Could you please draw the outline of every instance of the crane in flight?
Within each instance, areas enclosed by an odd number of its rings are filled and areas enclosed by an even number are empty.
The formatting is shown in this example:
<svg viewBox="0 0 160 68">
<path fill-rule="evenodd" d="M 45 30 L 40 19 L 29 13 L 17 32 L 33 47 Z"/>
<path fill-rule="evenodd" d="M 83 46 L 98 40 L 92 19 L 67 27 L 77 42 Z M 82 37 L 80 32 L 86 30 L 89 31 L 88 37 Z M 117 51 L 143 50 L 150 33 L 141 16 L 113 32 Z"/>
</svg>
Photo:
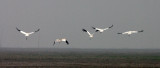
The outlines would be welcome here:
<svg viewBox="0 0 160 68">
<path fill-rule="evenodd" d="M 92 26 L 92 28 L 96 30 L 95 32 L 99 32 L 98 31 L 101 33 L 104 32 L 104 31 L 109 29 L 113 27 L 113 25 L 110 26 L 110 27 L 102 29 L 103 28 L 96 28 Z"/>
<path fill-rule="evenodd" d="M 92 37 L 93 38 L 94 33 L 92 34 L 88 31 L 86 29 L 82 29 L 83 32 L 87 32 L 90 38 L 90 41 Z"/>
<path fill-rule="evenodd" d="M 17 31 L 18 31 L 23 34 L 25 35 L 27 41 L 27 37 L 30 36 L 30 35 L 35 33 L 39 31 L 40 29 L 37 30 L 33 32 L 25 32 L 21 30 L 16 27 Z"/>
<path fill-rule="evenodd" d="M 141 31 L 128 31 L 120 33 L 116 33 L 119 34 L 121 34 L 130 36 L 132 34 L 143 32 L 145 31 L 143 30 L 139 30 Z"/>
<path fill-rule="evenodd" d="M 66 38 L 61 38 L 63 39 L 56 39 L 53 44 L 53 47 L 57 41 L 60 45 L 60 42 L 63 42 L 61 41 L 66 42 L 67 45 L 69 45 L 69 43 Z"/>
</svg>

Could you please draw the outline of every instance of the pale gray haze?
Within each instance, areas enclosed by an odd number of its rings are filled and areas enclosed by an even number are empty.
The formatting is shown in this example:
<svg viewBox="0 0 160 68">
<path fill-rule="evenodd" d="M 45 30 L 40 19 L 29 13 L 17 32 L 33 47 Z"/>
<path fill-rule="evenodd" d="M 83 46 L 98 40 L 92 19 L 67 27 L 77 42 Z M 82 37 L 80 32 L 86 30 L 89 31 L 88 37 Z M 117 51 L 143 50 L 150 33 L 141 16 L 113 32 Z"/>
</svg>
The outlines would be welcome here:
<svg viewBox="0 0 160 68">
<path fill-rule="evenodd" d="M 96 48 L 107 48 L 105 49 L 112 48 L 160 48 L 160 0 L 0 0 L 0 43 L 1 47 L 28 48 L 37 48 L 39 43 L 40 48 Z M 93 33 L 95 30 L 92 29 L 91 26 L 102 28 L 108 27 L 112 25 L 113 23 L 114 27 L 108 30 L 107 30 L 102 33 L 98 33 L 94 34 L 94 38 L 91 40 L 89 40 L 89 35 L 88 37 L 87 33 L 82 32 L 82 28 L 84 28 Z M 34 31 L 40 28 L 40 31 L 28 37 L 28 40 L 25 39 L 25 36 L 20 33 L 16 30 L 16 26 L 17 27 L 22 30 L 28 32 Z M 142 30 L 143 28 L 144 32 L 136 34 L 134 34 L 129 37 L 125 35 L 119 35 L 116 33 L 120 32 L 124 32 L 130 30 Z M 70 43 L 70 45 L 66 45 L 66 43 L 62 43 L 59 45 L 57 44 L 53 47 L 53 43 L 55 39 L 59 38 L 63 38 L 63 37 L 67 38 Z"/>
</svg>

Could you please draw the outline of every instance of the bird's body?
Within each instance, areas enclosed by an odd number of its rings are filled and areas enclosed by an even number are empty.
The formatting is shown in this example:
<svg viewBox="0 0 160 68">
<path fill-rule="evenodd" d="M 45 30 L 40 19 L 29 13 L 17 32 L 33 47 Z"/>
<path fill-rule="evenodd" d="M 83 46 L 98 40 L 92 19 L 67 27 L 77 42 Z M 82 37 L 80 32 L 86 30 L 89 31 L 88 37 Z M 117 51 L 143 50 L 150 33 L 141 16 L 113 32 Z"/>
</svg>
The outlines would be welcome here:
<svg viewBox="0 0 160 68">
<path fill-rule="evenodd" d="M 63 39 L 56 39 L 54 42 L 53 47 L 57 41 L 59 43 L 63 41 L 64 43 L 65 41 L 68 46 L 69 44 L 69 43 L 66 38 L 61 38 Z"/>
<path fill-rule="evenodd" d="M 86 29 L 82 29 L 83 32 L 87 32 L 90 38 L 93 38 L 94 33 L 92 34 L 88 31 Z"/>
<path fill-rule="evenodd" d="M 119 34 L 125 34 L 129 36 L 129 35 L 141 32 L 145 31 L 143 30 L 139 31 L 128 31 L 121 33 L 116 33 Z"/>
<path fill-rule="evenodd" d="M 104 31 L 109 29 L 113 27 L 113 25 L 107 28 L 104 28 L 104 29 L 92 27 L 92 28 L 96 30 L 95 32 L 99 32 L 98 31 L 101 33 L 104 32 Z"/>
<path fill-rule="evenodd" d="M 22 31 L 16 27 L 17 31 L 18 31 L 26 36 L 26 41 L 27 39 L 27 37 L 34 33 L 39 31 L 40 29 L 37 30 L 33 32 L 26 32 Z"/>
<path fill-rule="evenodd" d="M 28 36 L 34 33 L 35 32 L 30 32 L 28 33 L 23 31 L 19 31 L 26 36 Z"/>
</svg>

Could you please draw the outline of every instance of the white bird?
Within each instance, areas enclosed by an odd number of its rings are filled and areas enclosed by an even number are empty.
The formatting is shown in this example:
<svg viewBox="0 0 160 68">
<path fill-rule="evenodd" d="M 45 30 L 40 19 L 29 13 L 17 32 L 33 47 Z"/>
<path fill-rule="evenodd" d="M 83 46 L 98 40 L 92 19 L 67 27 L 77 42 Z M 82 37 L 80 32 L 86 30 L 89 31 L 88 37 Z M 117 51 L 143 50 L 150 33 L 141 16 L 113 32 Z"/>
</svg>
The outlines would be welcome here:
<svg viewBox="0 0 160 68">
<path fill-rule="evenodd" d="M 125 34 L 129 36 L 132 34 L 137 33 L 143 32 L 145 30 L 141 30 L 139 31 L 128 31 L 121 33 L 116 33 L 119 34 Z"/>
<path fill-rule="evenodd" d="M 53 44 L 53 47 L 57 41 L 60 45 L 60 42 L 64 41 L 64 43 L 65 41 L 68 46 L 69 44 L 69 43 L 66 38 L 61 38 L 63 39 L 56 39 Z"/>
<path fill-rule="evenodd" d="M 92 27 L 92 28 L 96 30 L 95 32 L 99 32 L 98 31 L 101 33 L 104 32 L 104 31 L 109 29 L 113 27 L 113 25 L 107 28 L 104 28 L 104 29 Z"/>
<path fill-rule="evenodd" d="M 93 38 L 94 33 L 92 34 L 88 31 L 86 29 L 82 29 L 83 32 L 87 32 L 91 40 L 91 38 Z"/>
<path fill-rule="evenodd" d="M 26 32 L 22 31 L 16 27 L 17 31 L 18 31 L 23 34 L 25 35 L 27 41 L 27 37 L 34 33 L 39 31 L 40 29 L 37 30 L 33 32 Z"/>
</svg>

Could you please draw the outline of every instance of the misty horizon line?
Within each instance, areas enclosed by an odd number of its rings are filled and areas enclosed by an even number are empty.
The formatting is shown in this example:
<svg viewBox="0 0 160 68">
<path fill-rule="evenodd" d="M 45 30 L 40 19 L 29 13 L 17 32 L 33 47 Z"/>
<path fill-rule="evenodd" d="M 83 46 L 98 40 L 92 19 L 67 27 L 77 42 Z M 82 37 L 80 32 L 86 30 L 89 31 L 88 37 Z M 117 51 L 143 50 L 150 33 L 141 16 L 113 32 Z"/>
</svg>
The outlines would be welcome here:
<svg viewBox="0 0 160 68">
<path fill-rule="evenodd" d="M 137 50 L 146 49 L 156 49 L 154 50 L 160 49 L 160 48 L 65 48 L 61 47 L 59 48 L 55 48 L 51 47 L 53 48 L 45 47 L 38 48 L 36 47 L 24 47 L 26 48 L 22 47 L 0 47 L 0 49 L 103 49 L 101 50 L 110 49 L 132 49 L 130 50 L 135 49 L 139 49 Z"/>
</svg>

